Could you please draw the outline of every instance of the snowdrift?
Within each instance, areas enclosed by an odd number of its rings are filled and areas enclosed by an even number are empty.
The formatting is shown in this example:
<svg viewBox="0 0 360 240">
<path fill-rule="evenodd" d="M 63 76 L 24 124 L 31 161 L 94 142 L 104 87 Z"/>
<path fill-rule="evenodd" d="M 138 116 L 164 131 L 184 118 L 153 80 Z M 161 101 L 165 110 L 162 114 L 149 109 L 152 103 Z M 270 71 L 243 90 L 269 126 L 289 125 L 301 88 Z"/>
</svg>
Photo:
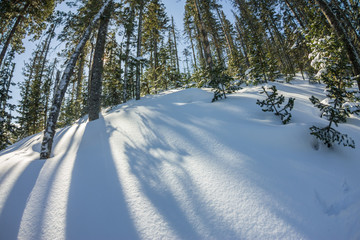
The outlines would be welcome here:
<svg viewBox="0 0 360 240">
<path fill-rule="evenodd" d="M 38 160 L 41 141 L 41 134 L 28 137 L 0 153 L 0 239 L 243 239 L 360 239 L 360 117 L 352 116 L 347 123 L 339 125 L 339 131 L 346 133 L 354 139 L 357 145 L 356 150 L 335 145 L 331 150 L 321 145 L 317 151 L 314 147 L 317 143 L 309 133 L 309 127 L 315 124 L 326 124 L 308 99 L 312 95 L 324 98 L 322 85 L 310 85 L 304 81 L 295 81 L 291 84 L 275 83 L 281 95 L 296 98 L 290 124 L 283 125 L 277 117 L 270 113 L 264 113 L 256 104 L 256 99 L 264 99 L 259 93 L 261 87 L 246 87 L 222 101 L 210 103 L 213 93 L 200 89 L 173 90 L 154 96 L 148 96 L 139 101 L 133 101 L 104 111 L 100 119 L 89 123 L 86 119 L 81 119 L 73 125 L 57 131 L 54 146 L 53 157 L 45 161 Z"/>
</svg>

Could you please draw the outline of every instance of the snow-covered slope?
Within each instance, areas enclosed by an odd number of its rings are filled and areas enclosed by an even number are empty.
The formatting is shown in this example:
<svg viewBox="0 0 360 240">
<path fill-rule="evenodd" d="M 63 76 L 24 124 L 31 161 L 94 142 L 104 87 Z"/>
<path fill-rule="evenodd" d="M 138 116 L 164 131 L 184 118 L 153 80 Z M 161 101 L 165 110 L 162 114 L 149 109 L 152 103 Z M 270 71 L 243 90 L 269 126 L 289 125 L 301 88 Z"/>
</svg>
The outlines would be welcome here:
<svg viewBox="0 0 360 240">
<path fill-rule="evenodd" d="M 57 131 L 55 142 L 54 157 L 45 161 L 38 160 L 41 138 L 40 134 L 25 139 L 0 153 L 0 239 L 217 239 L 360 239 L 360 117 L 353 116 L 346 124 L 340 124 L 339 130 L 350 135 L 357 144 L 358 148 L 352 149 L 339 146 L 329 149 L 321 145 L 319 151 L 314 148 L 315 142 L 308 129 L 313 123 L 326 124 L 325 120 L 319 118 L 319 111 L 312 106 L 308 98 L 312 95 L 323 96 L 321 86 L 299 81 L 292 84 L 275 84 L 282 95 L 296 98 L 292 121 L 287 125 L 282 125 L 281 121 L 271 113 L 265 113 L 255 104 L 257 99 L 264 99 L 259 93 L 260 87 L 247 87 L 219 102 L 210 103 L 213 93 L 198 89 L 175 90 L 122 105 L 104 112 L 99 120 L 88 123 L 84 118 L 71 126 Z"/>
</svg>

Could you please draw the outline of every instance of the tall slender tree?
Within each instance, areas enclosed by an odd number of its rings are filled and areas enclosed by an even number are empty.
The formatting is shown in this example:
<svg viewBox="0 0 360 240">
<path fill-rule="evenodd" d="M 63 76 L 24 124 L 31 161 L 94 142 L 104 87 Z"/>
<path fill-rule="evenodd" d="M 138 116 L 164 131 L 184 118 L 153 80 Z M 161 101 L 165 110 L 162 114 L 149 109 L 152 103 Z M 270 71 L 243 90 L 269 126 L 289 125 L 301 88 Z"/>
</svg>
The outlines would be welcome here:
<svg viewBox="0 0 360 240">
<path fill-rule="evenodd" d="M 105 10 L 103 15 L 100 18 L 100 23 L 98 31 L 96 44 L 93 62 L 92 69 L 91 83 L 89 91 L 88 105 L 89 121 L 95 120 L 99 118 L 101 103 L 102 80 L 104 60 L 103 58 L 104 56 L 105 46 L 108 28 L 108 26 L 110 19 L 113 7 L 111 3 L 110 3 Z"/>
<path fill-rule="evenodd" d="M 50 158 L 51 154 L 52 144 L 53 146 L 53 140 L 55 133 L 56 124 L 59 116 L 61 104 L 67 88 L 76 63 L 78 58 L 82 51 L 86 43 L 89 38 L 93 28 L 100 18 L 104 13 L 108 5 L 112 3 L 112 0 L 107 0 L 103 5 L 97 14 L 96 14 L 91 22 L 86 29 L 82 37 L 70 59 L 66 67 L 63 75 L 60 81 L 56 92 L 54 98 L 44 133 L 40 156 L 41 159 L 46 159 Z"/>
</svg>

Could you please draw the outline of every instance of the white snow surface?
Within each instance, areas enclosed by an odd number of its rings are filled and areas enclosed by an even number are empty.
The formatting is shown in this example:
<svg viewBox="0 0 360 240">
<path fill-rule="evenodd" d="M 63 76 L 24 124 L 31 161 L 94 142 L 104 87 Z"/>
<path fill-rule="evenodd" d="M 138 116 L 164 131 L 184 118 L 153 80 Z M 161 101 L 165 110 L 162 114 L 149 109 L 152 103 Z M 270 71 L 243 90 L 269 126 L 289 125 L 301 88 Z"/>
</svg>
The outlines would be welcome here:
<svg viewBox="0 0 360 240">
<path fill-rule="evenodd" d="M 296 98 L 291 121 L 288 125 L 283 125 L 278 117 L 270 113 L 262 112 L 255 99 L 265 99 L 260 93 L 261 86 L 247 87 L 231 95 L 226 99 L 211 104 L 212 93 L 205 89 L 172 90 L 153 96 L 148 96 L 139 101 L 131 101 L 103 112 L 99 120 L 88 122 L 85 118 L 68 127 L 58 130 L 55 136 L 53 157 L 45 161 L 38 159 L 42 135 L 38 134 L 27 138 L 0 152 L 0 239 L 197 239 L 360 239 L 360 118 L 354 115 L 344 124 L 340 124 L 338 130 L 351 136 L 357 144 L 356 150 L 336 145 L 330 149 L 320 144 L 318 150 L 313 146 L 318 144 L 309 133 L 309 127 L 314 124 L 326 126 L 326 120 L 319 118 L 319 112 L 308 100 L 311 94 L 324 99 L 323 85 L 310 85 L 305 81 L 296 80 L 289 84 L 274 83 L 282 95 Z"/>
</svg>

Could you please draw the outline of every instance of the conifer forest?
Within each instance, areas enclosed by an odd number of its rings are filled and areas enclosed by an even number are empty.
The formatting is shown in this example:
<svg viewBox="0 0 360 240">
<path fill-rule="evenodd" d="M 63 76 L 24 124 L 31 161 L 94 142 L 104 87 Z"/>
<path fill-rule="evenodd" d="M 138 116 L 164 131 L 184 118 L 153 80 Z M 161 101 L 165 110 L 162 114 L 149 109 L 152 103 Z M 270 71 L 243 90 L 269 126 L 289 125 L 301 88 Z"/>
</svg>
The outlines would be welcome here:
<svg viewBox="0 0 360 240">
<path fill-rule="evenodd" d="M 360 239 L 360 0 L 0 0 L 0 240 L 49 240 L 56 239 L 77 240 L 220 239 L 248 240 L 259 239 Z"/>
<path fill-rule="evenodd" d="M 41 158 L 45 159 L 50 157 L 55 129 L 66 126 L 83 116 L 88 115 L 89 121 L 98 119 L 101 108 L 111 107 L 133 99 L 140 100 L 143 96 L 177 88 L 212 88 L 214 94 L 212 101 L 224 100 L 227 95 L 247 86 L 273 82 L 280 78 L 290 83 L 296 74 L 301 74 L 302 78 L 312 84 L 322 83 L 326 85 L 327 93 L 333 104 L 324 104 L 314 96 L 311 101 L 329 120 L 329 125 L 324 128 L 313 126 L 310 133 L 328 145 L 337 141 L 353 147 L 353 140 L 335 129 L 338 123 L 344 122 L 349 115 L 359 113 L 360 63 L 360 0 L 183 0 L 184 13 L 182 22 L 175 22 L 173 16 L 169 16 L 163 2 L 170 0 L 0 0 L 0 150 L 5 148 L 23 138 L 43 131 Z M 15 58 L 26 50 L 25 40 L 36 44 L 29 59 L 20 59 L 26 63 L 22 69 L 17 68 Z M 291 120 L 289 114 L 295 99 L 291 99 L 290 108 L 284 116 L 279 113 L 284 124 Z M 269 95 L 269 89 L 263 88 L 263 92 L 274 98 L 267 103 L 263 102 L 261 106 L 268 105 L 276 100 L 275 95 Z M 230 6 L 231 15 L 224 13 L 224 3 Z M 14 99 L 13 91 L 20 91 L 20 99 Z M 14 72 L 21 72 L 19 79 L 14 79 Z"/>
</svg>

